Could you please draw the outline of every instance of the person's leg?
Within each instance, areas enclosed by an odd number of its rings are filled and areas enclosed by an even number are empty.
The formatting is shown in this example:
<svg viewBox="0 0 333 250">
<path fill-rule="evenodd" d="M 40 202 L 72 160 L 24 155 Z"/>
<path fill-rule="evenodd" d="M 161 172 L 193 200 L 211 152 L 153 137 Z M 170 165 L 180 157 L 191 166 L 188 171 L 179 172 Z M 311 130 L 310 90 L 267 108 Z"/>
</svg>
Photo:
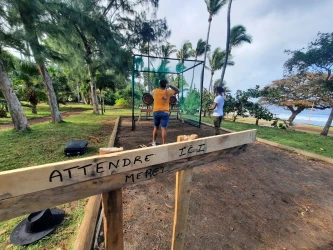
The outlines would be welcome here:
<svg viewBox="0 0 333 250">
<path fill-rule="evenodd" d="M 157 132 L 159 127 L 154 126 L 153 133 L 153 142 L 156 142 Z"/>
<path fill-rule="evenodd" d="M 158 112 L 154 112 L 153 114 L 154 122 L 153 137 L 152 145 L 155 146 L 156 144 L 157 132 L 159 128 L 160 124 L 161 120 L 160 122 L 160 117 Z"/>
<path fill-rule="evenodd" d="M 162 143 L 165 144 L 166 144 L 167 138 L 167 129 L 165 128 L 161 128 L 162 134 Z"/>
<path fill-rule="evenodd" d="M 161 123 L 162 137 L 162 143 L 165 144 L 166 144 L 167 140 L 167 129 L 170 116 L 170 114 L 166 113 L 164 113 L 161 119 Z"/>
<path fill-rule="evenodd" d="M 215 135 L 219 135 L 220 133 L 220 120 L 219 118 L 221 117 L 218 117 L 214 116 L 213 118 L 215 131 Z"/>
</svg>

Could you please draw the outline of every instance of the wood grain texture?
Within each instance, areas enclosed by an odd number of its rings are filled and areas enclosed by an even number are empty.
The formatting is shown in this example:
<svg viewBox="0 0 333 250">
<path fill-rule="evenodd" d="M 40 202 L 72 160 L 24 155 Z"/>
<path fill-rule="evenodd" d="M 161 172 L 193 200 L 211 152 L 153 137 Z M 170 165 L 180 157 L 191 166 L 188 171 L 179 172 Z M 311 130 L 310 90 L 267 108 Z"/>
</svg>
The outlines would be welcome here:
<svg viewBox="0 0 333 250">
<path fill-rule="evenodd" d="M 192 179 L 193 173 L 193 168 L 186 169 L 176 172 L 175 198 L 175 205 L 174 220 L 172 237 L 171 250 L 183 250 L 184 247 L 185 237 L 187 229 L 187 222 L 189 206 L 191 186 Z M 188 136 L 184 135 L 177 137 L 177 142 L 186 141 L 190 141 L 199 137 L 196 134 Z"/>
<path fill-rule="evenodd" d="M 180 160 L 229 148 L 254 142 L 256 135 L 256 130 L 249 130 L 247 131 L 239 132 L 216 136 L 202 138 L 191 141 L 187 141 L 167 144 L 159 146 L 143 148 L 104 155 L 100 155 L 38 166 L 1 172 L 0 175 L 0 200 L 11 198 L 22 195 L 58 187 L 60 189 L 70 185 L 76 184 L 90 180 L 96 180 L 102 177 L 123 173 L 172 161 Z"/>
<path fill-rule="evenodd" d="M 2 200 L 0 202 L 0 221 L 3 221 L 50 207 L 52 207 L 80 199 L 94 195 L 99 194 L 124 187 L 125 186 L 134 184 L 154 178 L 162 178 L 167 174 L 174 173 L 181 170 L 201 166 L 225 158 L 232 157 L 247 150 L 245 145 L 235 147 L 205 154 L 182 159 L 175 161 L 157 165 L 129 171 L 130 172 L 116 174 L 92 180 L 90 180 L 66 186 L 53 188 Z"/>
<path fill-rule="evenodd" d="M 85 214 L 79 230 L 78 233 L 77 237 L 74 243 L 73 250 L 90 250 L 92 245 L 96 224 L 100 210 L 101 202 L 101 195 L 97 195 L 90 197 L 86 206 L 85 210 Z"/>
<path fill-rule="evenodd" d="M 108 192 L 102 194 L 103 214 L 104 237 L 104 241 L 105 249 L 112 250 L 124 250 L 123 227 L 123 211 L 122 192 L 122 188 Z"/>
</svg>

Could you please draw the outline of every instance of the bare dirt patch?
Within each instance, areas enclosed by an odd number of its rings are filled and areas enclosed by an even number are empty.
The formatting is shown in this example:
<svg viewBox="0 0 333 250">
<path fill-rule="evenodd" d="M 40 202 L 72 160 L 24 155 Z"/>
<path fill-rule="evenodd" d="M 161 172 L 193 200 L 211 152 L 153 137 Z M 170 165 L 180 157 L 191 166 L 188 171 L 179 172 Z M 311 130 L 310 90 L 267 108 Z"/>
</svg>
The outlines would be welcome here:
<svg viewBox="0 0 333 250">
<path fill-rule="evenodd" d="M 249 144 L 246 152 L 234 158 L 222 159 L 217 162 L 194 169 L 185 249 L 193 250 L 238 249 L 302 249 L 325 250 L 333 249 L 333 166 L 327 163 L 309 160 L 304 157 L 260 143 Z M 125 246 L 125 250 L 170 249 L 173 219 L 175 175 L 165 175 L 152 180 L 128 187 L 123 189 Z M 132 133 L 130 119 L 122 119 L 118 132 L 116 146 L 122 146 L 125 150 L 137 148 L 141 144 L 148 144 L 151 140 L 153 121 L 140 121 L 137 125 L 137 130 Z M 199 129 L 187 124 L 183 124 L 178 121 L 172 121 L 168 130 L 169 142 L 175 142 L 177 135 L 197 133 L 200 137 L 214 135 L 214 129 L 204 125 Z"/>
</svg>

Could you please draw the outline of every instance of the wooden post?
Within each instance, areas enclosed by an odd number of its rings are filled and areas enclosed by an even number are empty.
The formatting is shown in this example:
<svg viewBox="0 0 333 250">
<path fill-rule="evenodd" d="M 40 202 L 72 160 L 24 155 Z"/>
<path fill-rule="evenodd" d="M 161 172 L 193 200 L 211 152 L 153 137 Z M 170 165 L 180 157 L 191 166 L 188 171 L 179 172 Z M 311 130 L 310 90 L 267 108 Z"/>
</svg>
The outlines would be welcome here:
<svg viewBox="0 0 333 250">
<path fill-rule="evenodd" d="M 92 242 L 94 237 L 94 233 L 96 228 L 96 222 L 100 211 L 101 197 L 101 195 L 97 195 L 90 197 L 86 206 L 85 213 L 84 217 L 79 230 L 78 235 L 75 241 L 73 248 L 73 250 L 90 250 L 92 246 Z"/>
<path fill-rule="evenodd" d="M 176 174 L 175 200 L 175 209 L 173 229 L 172 240 L 172 245 L 171 250 L 181 250 L 184 248 L 184 244 L 187 226 L 187 222 L 189 206 L 190 196 L 190 186 L 192 179 L 193 172 L 193 168 L 184 170 L 180 171 L 179 170 Z M 195 135 L 189 136 L 177 136 L 177 142 L 196 139 L 199 136 Z"/>
<path fill-rule="evenodd" d="M 124 250 L 123 229 L 123 213 L 122 192 L 122 188 L 116 190 L 110 191 L 102 194 L 103 221 L 104 229 L 104 242 L 106 250 Z M 100 148 L 100 154 L 106 154 L 114 152 L 122 151 L 124 148 Z"/>
</svg>

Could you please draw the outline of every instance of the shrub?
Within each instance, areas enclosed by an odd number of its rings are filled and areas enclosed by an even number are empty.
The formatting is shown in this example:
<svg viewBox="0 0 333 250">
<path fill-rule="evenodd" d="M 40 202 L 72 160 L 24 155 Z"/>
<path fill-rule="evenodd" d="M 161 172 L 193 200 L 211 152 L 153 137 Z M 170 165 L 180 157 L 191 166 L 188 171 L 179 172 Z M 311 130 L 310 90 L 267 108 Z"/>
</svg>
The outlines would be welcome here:
<svg viewBox="0 0 333 250">
<path fill-rule="evenodd" d="M 117 99 L 115 103 L 115 106 L 120 107 L 127 107 L 128 105 L 128 101 L 123 98 L 119 98 L 121 99 Z"/>
</svg>

